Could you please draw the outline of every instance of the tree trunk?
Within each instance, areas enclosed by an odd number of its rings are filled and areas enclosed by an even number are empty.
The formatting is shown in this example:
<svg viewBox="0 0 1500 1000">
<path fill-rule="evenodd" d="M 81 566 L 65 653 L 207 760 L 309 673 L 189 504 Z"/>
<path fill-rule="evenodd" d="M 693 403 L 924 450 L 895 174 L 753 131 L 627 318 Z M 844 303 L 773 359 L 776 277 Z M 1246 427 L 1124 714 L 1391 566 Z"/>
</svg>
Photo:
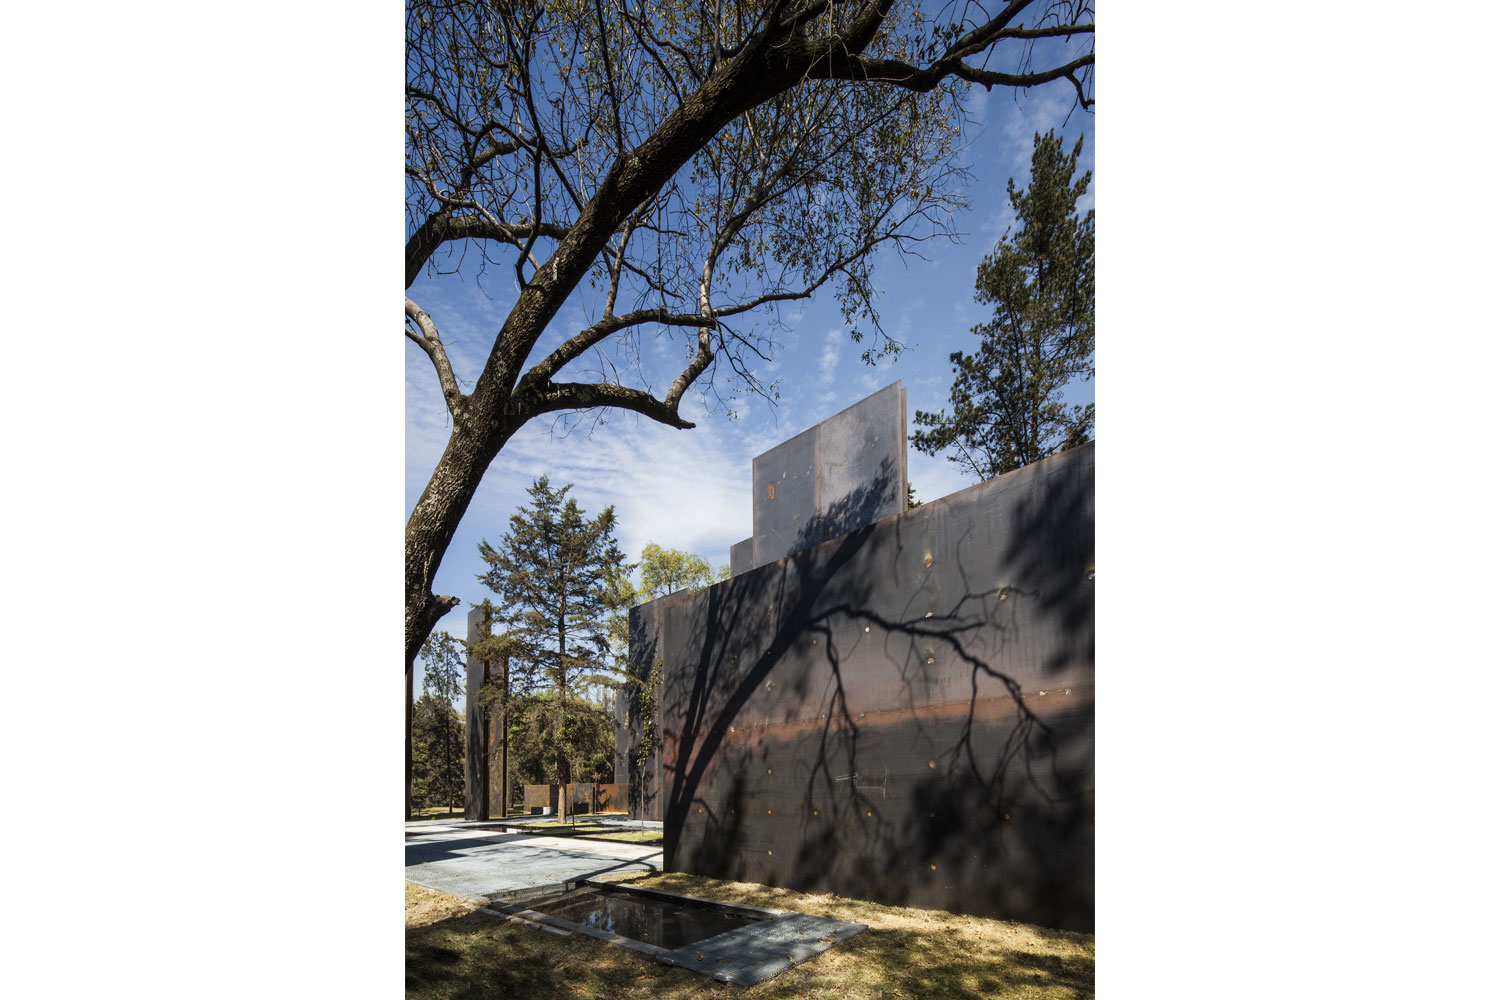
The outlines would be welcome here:
<svg viewBox="0 0 1500 1000">
<path fill-rule="evenodd" d="M 481 441 L 469 428 L 474 421 L 485 427 L 490 422 L 477 405 L 470 420 L 455 419 L 454 429 L 444 453 L 409 518 L 405 533 L 405 650 L 407 731 L 406 742 L 407 771 L 406 778 L 407 815 L 410 819 L 411 779 L 411 724 L 414 664 L 424 643 L 439 620 L 461 602 L 457 597 L 434 595 L 431 590 L 435 575 L 447 548 L 491 460 L 516 428 L 508 421 L 487 441 Z"/>
<path fill-rule="evenodd" d="M 544 266 L 533 274 L 500 330 L 471 395 L 453 412 L 454 428 L 443 455 L 407 523 L 405 543 L 405 641 L 408 672 L 436 622 L 459 603 L 458 598 L 433 596 L 431 587 L 442 558 L 491 460 L 529 416 L 540 411 L 531 385 L 517 386 L 520 369 L 533 346 L 622 222 L 643 200 L 661 187 L 704 143 L 734 118 L 800 78 L 809 60 L 805 53 L 794 66 L 783 52 L 771 60 L 766 38 L 758 35 L 753 51 L 745 51 L 705 89 L 691 96 L 633 153 L 615 160 L 577 220 Z"/>
</svg>

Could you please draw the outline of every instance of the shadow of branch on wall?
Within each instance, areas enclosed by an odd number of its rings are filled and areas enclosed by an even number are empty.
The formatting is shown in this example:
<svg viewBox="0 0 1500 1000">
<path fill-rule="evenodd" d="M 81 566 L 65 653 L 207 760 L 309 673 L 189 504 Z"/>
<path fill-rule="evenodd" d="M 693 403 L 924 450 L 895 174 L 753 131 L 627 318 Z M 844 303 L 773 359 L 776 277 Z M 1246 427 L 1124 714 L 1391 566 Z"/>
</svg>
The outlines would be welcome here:
<svg viewBox="0 0 1500 1000">
<path fill-rule="evenodd" d="M 1092 585 L 1092 453 L 1086 469 L 1033 467 L 1030 480 L 998 481 L 817 545 L 708 589 L 657 601 L 651 648 L 666 664 L 661 717 L 666 869 L 1019 919 L 1070 929 L 1092 928 Z M 826 513 L 836 521 L 869 501 L 857 491 Z"/>
</svg>

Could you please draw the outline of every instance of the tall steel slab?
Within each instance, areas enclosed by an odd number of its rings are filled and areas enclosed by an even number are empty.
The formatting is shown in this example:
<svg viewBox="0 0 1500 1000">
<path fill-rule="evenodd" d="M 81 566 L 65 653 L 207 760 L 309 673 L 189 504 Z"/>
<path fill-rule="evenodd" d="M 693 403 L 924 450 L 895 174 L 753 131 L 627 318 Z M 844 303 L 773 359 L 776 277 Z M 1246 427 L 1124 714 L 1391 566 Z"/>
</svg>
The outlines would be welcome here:
<svg viewBox="0 0 1500 1000">
<path fill-rule="evenodd" d="M 631 654 L 661 662 L 657 806 L 664 820 L 666 869 L 1085 930 L 1093 928 L 1093 444 L 1089 444 L 813 546 L 703 590 L 674 594 L 632 612 Z"/>
<path fill-rule="evenodd" d="M 486 664 L 471 652 L 466 657 L 465 720 L 465 820 L 485 820 L 489 818 L 490 788 L 488 760 L 489 754 L 489 731 L 478 696 L 486 679 Z M 470 609 L 467 618 L 467 634 L 470 650 L 480 636 L 484 612 L 479 608 Z"/>
<path fill-rule="evenodd" d="M 480 693 L 487 682 L 501 683 L 508 664 L 508 658 L 491 661 L 480 660 L 469 651 L 466 660 L 465 714 L 465 818 L 469 820 L 504 818 L 508 813 L 506 781 L 501 754 L 503 743 L 499 714 L 485 711 L 480 700 Z M 483 608 L 473 608 L 467 616 L 467 638 L 470 651 L 486 634 Z"/>
<path fill-rule="evenodd" d="M 907 476 L 905 391 L 899 380 L 753 459 L 753 530 L 749 568 L 755 568 L 905 510 Z M 731 572 L 740 572 L 731 549 Z"/>
<path fill-rule="evenodd" d="M 737 575 L 754 567 L 754 536 L 733 544 L 730 551 L 730 567 L 731 575 Z"/>
</svg>

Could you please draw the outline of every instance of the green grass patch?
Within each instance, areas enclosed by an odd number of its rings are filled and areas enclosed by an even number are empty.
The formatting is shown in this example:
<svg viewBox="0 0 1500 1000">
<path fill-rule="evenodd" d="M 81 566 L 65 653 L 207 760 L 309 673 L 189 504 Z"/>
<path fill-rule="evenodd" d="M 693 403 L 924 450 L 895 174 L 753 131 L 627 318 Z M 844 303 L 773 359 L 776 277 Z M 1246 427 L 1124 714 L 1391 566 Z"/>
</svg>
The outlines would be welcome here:
<svg viewBox="0 0 1500 1000">
<path fill-rule="evenodd" d="M 613 832 L 596 835 L 601 839 L 634 842 L 656 843 L 662 841 L 663 835 L 660 830 L 648 830 L 646 831 Z"/>
<path fill-rule="evenodd" d="M 411 809 L 411 820 L 453 819 L 460 820 L 464 819 L 464 807 L 460 804 L 454 807 L 442 806 L 431 806 Z"/>
<path fill-rule="evenodd" d="M 766 983 L 747 989 L 723 985 L 697 974 L 656 964 L 626 951 L 577 936 L 565 938 L 465 909 L 454 898 L 408 884 L 406 888 L 407 994 L 418 999 L 533 997 L 543 1000 L 680 1000 L 735 997 L 838 1000 L 885 1000 L 892 997 L 943 1000 L 995 997 L 1019 1000 L 1075 1000 L 1094 996 L 1094 940 L 1090 935 L 936 911 L 891 907 L 828 895 L 810 895 L 762 886 L 671 873 L 622 877 L 619 881 L 708 897 L 865 923 L 871 929 Z"/>
</svg>

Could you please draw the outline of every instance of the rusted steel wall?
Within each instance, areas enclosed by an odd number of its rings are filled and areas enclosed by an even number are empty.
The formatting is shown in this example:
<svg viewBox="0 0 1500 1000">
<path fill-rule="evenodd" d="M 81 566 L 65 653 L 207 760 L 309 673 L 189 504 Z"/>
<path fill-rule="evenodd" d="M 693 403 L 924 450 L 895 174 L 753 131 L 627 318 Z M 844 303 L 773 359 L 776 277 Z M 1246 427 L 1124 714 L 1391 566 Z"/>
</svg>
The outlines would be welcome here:
<svg viewBox="0 0 1500 1000">
<path fill-rule="evenodd" d="M 660 787 L 666 869 L 1084 930 L 1093 928 L 1093 448 L 1090 444 L 844 535 L 703 590 L 674 595 L 633 611 L 631 649 L 662 661 Z"/>
<path fill-rule="evenodd" d="M 580 783 L 568 783 L 568 808 L 570 813 L 591 813 L 595 811 L 596 797 L 596 785 L 592 783 Z"/>
<path fill-rule="evenodd" d="M 626 799 L 628 785 L 623 783 L 600 783 L 595 786 L 596 794 L 595 811 L 599 813 L 623 813 L 628 811 Z"/>
<path fill-rule="evenodd" d="M 492 716 L 482 708 L 478 698 L 483 686 L 489 680 L 500 682 L 506 661 L 482 661 L 469 652 L 466 657 L 465 724 L 465 819 L 470 820 L 504 819 L 508 808 L 501 779 L 500 750 L 502 743 L 498 713 Z M 483 609 L 474 607 L 467 615 L 467 637 L 470 649 L 482 637 Z"/>
<path fill-rule="evenodd" d="M 659 703 L 654 714 L 654 749 L 643 762 L 638 755 L 645 733 L 638 691 L 631 690 L 627 698 L 623 691 L 616 703 L 616 780 L 626 779 L 629 816 L 634 819 L 662 820 L 662 802 L 659 793 L 662 770 Z M 632 608 L 629 613 L 629 649 L 631 662 L 647 677 L 659 659 L 664 645 L 662 612 L 671 597 Z"/>
<path fill-rule="evenodd" d="M 503 819 L 508 815 L 509 805 L 506 801 L 506 790 L 502 781 L 501 753 L 502 737 L 500 722 L 500 712 L 496 711 L 488 717 L 487 747 L 486 760 L 488 770 L 487 785 L 487 797 L 488 818 Z"/>
<path fill-rule="evenodd" d="M 523 810 L 527 815 L 545 808 L 550 808 L 553 814 L 557 814 L 559 784 L 533 785 L 529 784 L 524 786 L 523 795 Z"/>
<path fill-rule="evenodd" d="M 465 764 L 465 820 L 488 820 L 490 813 L 489 749 L 491 745 L 489 728 L 477 697 L 486 678 L 485 663 L 470 652 L 466 659 L 465 738 L 466 745 Z M 467 635 L 471 645 L 479 637 L 484 611 L 478 607 L 470 610 L 467 617 Z"/>
</svg>

